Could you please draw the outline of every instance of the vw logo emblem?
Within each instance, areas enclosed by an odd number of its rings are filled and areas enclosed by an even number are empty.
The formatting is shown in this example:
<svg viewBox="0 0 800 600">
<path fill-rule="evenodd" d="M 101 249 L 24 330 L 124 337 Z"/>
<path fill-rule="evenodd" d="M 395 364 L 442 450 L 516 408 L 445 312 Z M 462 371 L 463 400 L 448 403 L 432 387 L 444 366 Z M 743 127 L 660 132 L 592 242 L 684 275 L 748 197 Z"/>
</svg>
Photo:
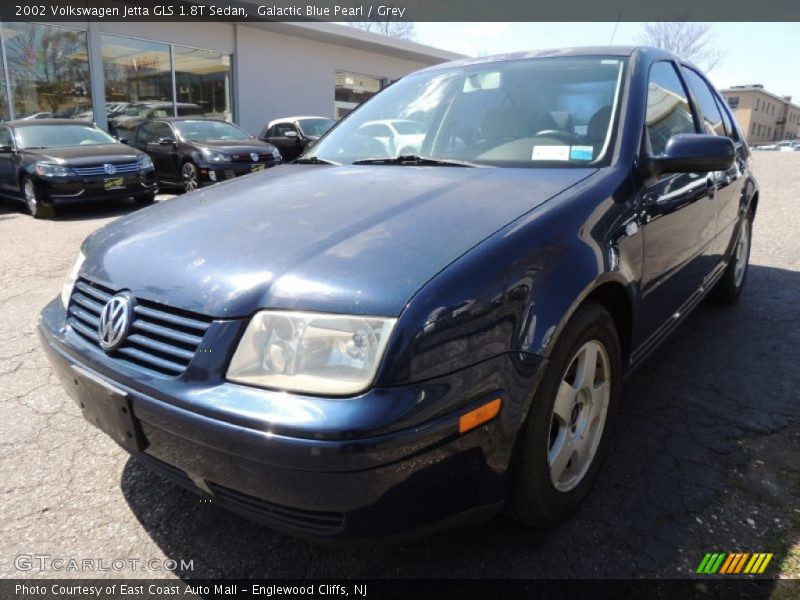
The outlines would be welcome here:
<svg viewBox="0 0 800 600">
<path fill-rule="evenodd" d="M 104 170 L 107 174 L 112 175 L 117 172 L 116 171 L 116 167 L 112 164 L 105 163 L 103 169 L 104 167 Z"/>
<path fill-rule="evenodd" d="M 126 293 L 122 293 L 111 298 L 106 304 L 102 310 L 100 317 L 98 328 L 100 346 L 107 352 L 111 352 L 119 347 L 127 335 L 130 325 L 132 313 L 132 297 Z"/>
<path fill-rule="evenodd" d="M 257 162 L 259 157 L 260 156 L 256 153 L 254 152 L 250 154 L 250 156 L 253 162 Z"/>
</svg>

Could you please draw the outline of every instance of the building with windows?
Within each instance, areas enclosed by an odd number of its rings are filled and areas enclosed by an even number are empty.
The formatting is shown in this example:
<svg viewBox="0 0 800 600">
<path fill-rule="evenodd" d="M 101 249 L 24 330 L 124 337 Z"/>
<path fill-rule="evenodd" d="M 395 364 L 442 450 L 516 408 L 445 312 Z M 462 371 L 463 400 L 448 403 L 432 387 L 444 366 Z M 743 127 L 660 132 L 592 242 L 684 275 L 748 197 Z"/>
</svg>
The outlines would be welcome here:
<svg viewBox="0 0 800 600">
<path fill-rule="evenodd" d="M 106 128 L 110 120 L 142 115 L 203 114 L 230 120 L 255 134 L 271 119 L 307 113 L 339 118 L 392 81 L 412 71 L 461 56 L 409 41 L 380 36 L 347 26 L 328 23 L 109 22 L 52 24 L 7 21 L 0 23 L 0 117 L 6 119 L 56 116 L 90 120 Z"/>
<path fill-rule="evenodd" d="M 732 110 L 749 143 L 755 145 L 788 139 L 800 138 L 800 106 L 791 103 L 791 96 L 780 96 L 765 90 L 762 84 L 736 86 L 720 91 Z"/>
</svg>

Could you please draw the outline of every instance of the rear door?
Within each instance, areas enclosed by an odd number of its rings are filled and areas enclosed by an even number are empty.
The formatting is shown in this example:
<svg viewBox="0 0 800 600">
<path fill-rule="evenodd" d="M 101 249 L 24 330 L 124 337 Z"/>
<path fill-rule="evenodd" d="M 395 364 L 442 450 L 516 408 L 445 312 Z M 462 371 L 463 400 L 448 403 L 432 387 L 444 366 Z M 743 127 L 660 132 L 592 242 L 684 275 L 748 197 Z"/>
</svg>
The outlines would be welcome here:
<svg viewBox="0 0 800 600">
<path fill-rule="evenodd" d="M 671 173 L 662 175 L 644 186 L 642 199 L 644 247 L 640 325 L 635 345 L 645 348 L 660 337 L 696 299 L 703 283 L 714 264 L 713 246 L 716 230 L 716 209 L 712 199 L 716 185 L 709 173 Z M 676 65 L 670 61 L 658 61 L 651 66 L 647 94 L 647 105 L 643 152 L 653 156 L 662 155 L 669 139 L 676 134 L 700 132 L 699 123 Z"/>
<path fill-rule="evenodd" d="M 9 194 L 14 196 L 19 195 L 20 187 L 17 175 L 18 155 L 14 152 L 15 144 L 10 128 L 6 126 L 0 126 L 0 146 L 5 146 L 9 148 L 7 151 L 0 150 L 0 191 L 7 196 Z"/>
</svg>

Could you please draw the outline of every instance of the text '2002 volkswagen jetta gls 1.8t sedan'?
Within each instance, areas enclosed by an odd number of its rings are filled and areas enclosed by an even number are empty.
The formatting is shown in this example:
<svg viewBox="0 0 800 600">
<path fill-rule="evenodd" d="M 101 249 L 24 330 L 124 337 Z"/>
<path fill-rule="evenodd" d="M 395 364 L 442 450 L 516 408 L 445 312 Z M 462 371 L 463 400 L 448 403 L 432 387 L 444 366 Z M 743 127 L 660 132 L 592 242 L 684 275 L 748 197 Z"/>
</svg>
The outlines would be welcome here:
<svg viewBox="0 0 800 600">
<path fill-rule="evenodd" d="M 361 539 L 415 533 L 488 518 L 506 504 L 525 523 L 548 526 L 574 513 L 596 476 L 612 430 L 623 374 L 637 366 L 708 292 L 729 303 L 737 298 L 745 280 L 758 187 L 749 172 L 749 150 L 722 99 L 695 68 L 653 48 L 594 48 L 469 60 L 442 65 L 411 74 L 359 107 L 295 163 L 213 187 L 118 220 L 87 238 L 60 295 L 42 311 L 39 332 L 55 369 L 88 418 L 139 459 L 174 480 L 228 507 L 288 532 L 309 537 Z M 363 134 L 362 124 L 383 119 L 412 119 L 426 128 L 418 156 L 385 156 L 385 145 Z"/>
</svg>

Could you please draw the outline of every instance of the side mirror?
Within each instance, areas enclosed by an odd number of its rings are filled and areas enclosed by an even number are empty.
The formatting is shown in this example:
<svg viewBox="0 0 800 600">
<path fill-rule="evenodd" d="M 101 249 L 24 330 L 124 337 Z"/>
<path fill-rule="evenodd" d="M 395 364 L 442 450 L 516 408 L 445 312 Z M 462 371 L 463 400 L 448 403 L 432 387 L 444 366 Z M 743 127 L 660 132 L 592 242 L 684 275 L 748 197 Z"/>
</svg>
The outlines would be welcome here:
<svg viewBox="0 0 800 600">
<path fill-rule="evenodd" d="M 171 145 L 175 144 L 175 140 L 173 138 L 165 137 L 161 137 L 163 138 L 158 138 L 157 143 L 160 145 Z"/>
<path fill-rule="evenodd" d="M 0 153 L 9 153 L 13 151 L 13 149 L 11 145 L 5 144 L 4 145 L 0 145 Z"/>
<path fill-rule="evenodd" d="M 285 133 L 285 137 L 290 138 L 298 138 L 299 136 L 297 132 L 295 131 L 288 131 Z"/>
<path fill-rule="evenodd" d="M 120 137 L 122 138 L 117 138 L 120 143 L 127 144 L 129 143 L 129 139 L 124 137 Z"/>
<path fill-rule="evenodd" d="M 671 137 L 668 141 L 663 154 L 651 158 L 647 161 L 649 174 L 655 176 L 664 173 L 684 173 L 718 171 L 725 171 L 733 165 L 735 158 L 735 148 L 732 140 L 727 137 L 708 134 L 678 134 Z"/>
</svg>

